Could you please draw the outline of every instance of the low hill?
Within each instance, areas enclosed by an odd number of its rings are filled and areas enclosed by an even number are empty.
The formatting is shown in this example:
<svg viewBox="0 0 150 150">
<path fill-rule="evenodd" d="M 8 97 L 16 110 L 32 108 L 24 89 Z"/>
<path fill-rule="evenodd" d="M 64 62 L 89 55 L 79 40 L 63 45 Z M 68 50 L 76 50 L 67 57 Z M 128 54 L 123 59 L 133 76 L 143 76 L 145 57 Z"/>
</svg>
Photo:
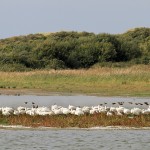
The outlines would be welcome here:
<svg viewBox="0 0 150 150">
<path fill-rule="evenodd" d="M 35 69 L 61 69 L 68 68 L 72 69 L 83 68 L 88 68 L 96 64 L 111 62 L 115 63 L 116 62 L 128 62 L 146 64 L 150 64 L 150 28 L 136 28 L 126 32 L 122 34 L 118 34 L 114 35 L 104 33 L 98 34 L 91 33 L 85 32 L 65 32 L 65 31 L 53 33 L 29 34 L 31 35 L 14 37 L 0 40 L 0 71 L 25 71 Z"/>
</svg>

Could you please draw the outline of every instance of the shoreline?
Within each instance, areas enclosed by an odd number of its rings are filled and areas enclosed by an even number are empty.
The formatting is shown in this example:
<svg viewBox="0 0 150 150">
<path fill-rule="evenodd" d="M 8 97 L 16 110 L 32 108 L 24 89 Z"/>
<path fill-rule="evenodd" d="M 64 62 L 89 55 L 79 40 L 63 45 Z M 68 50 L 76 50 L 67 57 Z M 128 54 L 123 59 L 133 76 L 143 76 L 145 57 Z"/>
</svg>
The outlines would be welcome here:
<svg viewBox="0 0 150 150">
<path fill-rule="evenodd" d="M 36 127 L 25 126 L 19 125 L 0 125 L 0 130 L 3 129 L 7 129 L 18 130 L 16 129 L 21 130 L 91 130 L 89 131 L 94 130 L 150 130 L 150 127 L 136 127 L 120 126 L 99 126 L 87 128 L 71 127 L 62 128 L 56 127 L 46 127 L 42 126 Z"/>
<path fill-rule="evenodd" d="M 12 96 L 13 94 L 13 96 L 28 95 L 43 96 L 52 96 L 56 95 L 56 96 L 71 95 L 87 95 L 89 94 L 81 93 L 71 93 L 67 92 L 69 93 L 65 92 L 51 92 L 46 90 L 40 89 L 0 89 L 0 95 L 8 95 Z M 95 96 L 97 94 L 92 93 L 94 94 L 90 94 L 93 95 Z"/>
<path fill-rule="evenodd" d="M 148 95 L 137 95 L 139 96 L 135 95 L 135 96 L 131 94 L 114 95 L 107 94 L 95 93 L 86 93 L 80 92 L 82 93 L 77 92 L 79 93 L 73 92 L 52 92 L 47 90 L 39 89 L 0 89 L 0 95 L 15 96 L 29 95 L 40 96 L 77 96 L 81 95 L 86 96 L 90 96 L 105 97 L 137 97 L 150 98 L 150 96 Z"/>
</svg>

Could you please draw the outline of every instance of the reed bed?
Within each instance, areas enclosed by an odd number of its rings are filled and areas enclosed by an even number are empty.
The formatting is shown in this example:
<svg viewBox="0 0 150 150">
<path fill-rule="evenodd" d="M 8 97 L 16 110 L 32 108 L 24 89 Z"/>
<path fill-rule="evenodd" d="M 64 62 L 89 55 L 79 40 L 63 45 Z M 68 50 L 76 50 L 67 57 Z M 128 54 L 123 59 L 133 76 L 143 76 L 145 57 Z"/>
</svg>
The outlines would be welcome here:
<svg viewBox="0 0 150 150">
<path fill-rule="evenodd" d="M 125 96 L 123 95 L 136 96 L 150 96 L 150 65 L 138 65 L 125 68 L 117 68 L 99 67 L 87 69 L 73 70 L 38 70 L 27 72 L 0 72 L 0 90 L 6 90 L 10 89 L 17 90 L 25 89 L 46 91 L 51 92 L 60 92 L 89 94 L 104 95 L 110 96 L 115 95 L 115 96 L 120 95 Z"/>
<path fill-rule="evenodd" d="M 0 124 L 11 125 L 21 125 L 31 127 L 38 127 L 42 126 L 47 127 L 54 127 L 63 128 L 72 127 L 87 128 L 99 126 L 105 126 L 103 127 L 110 126 L 117 126 L 136 127 L 150 127 L 150 115 L 131 116 L 123 115 L 125 116 L 106 116 L 106 114 L 101 114 L 86 115 L 80 116 L 70 115 L 66 115 L 48 116 L 31 116 L 27 115 L 11 116 L 6 116 L 0 115 Z"/>
</svg>

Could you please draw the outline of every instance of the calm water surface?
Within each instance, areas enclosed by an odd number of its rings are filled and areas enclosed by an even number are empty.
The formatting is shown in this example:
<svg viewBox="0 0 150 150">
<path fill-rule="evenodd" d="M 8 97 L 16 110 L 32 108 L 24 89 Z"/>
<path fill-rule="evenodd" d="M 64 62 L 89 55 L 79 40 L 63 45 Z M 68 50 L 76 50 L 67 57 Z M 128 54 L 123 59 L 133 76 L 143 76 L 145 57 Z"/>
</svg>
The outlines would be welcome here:
<svg viewBox="0 0 150 150">
<path fill-rule="evenodd" d="M 25 104 L 26 107 L 30 107 L 32 106 L 31 103 L 34 102 L 39 106 L 50 106 L 54 104 L 60 105 L 66 107 L 70 104 L 72 105 L 79 106 L 90 106 L 94 105 L 95 106 L 99 104 L 103 104 L 106 102 L 107 102 L 107 106 L 112 106 L 112 103 L 115 102 L 125 102 L 124 105 L 124 106 L 132 108 L 136 106 L 137 107 L 136 105 L 129 105 L 129 103 L 127 102 L 140 103 L 149 102 L 150 104 L 150 98 L 145 98 L 127 97 L 105 97 L 87 96 L 80 95 L 76 96 L 42 96 L 26 95 L 16 96 L 0 95 L 0 107 L 8 106 L 13 107 L 24 106 L 24 101 L 29 103 L 26 106 Z M 147 108 L 146 104 L 142 106 L 138 106 L 138 107 L 143 108 Z M 116 106 L 117 108 L 117 105 Z"/>
<path fill-rule="evenodd" d="M 64 149 L 65 150 L 99 150 L 97 149 L 104 150 L 141 150 L 141 149 L 145 150 L 149 150 L 150 148 L 150 131 L 148 130 L 8 130 L 0 129 L 0 149 L 3 150 L 56 150 L 60 150 Z"/>
</svg>

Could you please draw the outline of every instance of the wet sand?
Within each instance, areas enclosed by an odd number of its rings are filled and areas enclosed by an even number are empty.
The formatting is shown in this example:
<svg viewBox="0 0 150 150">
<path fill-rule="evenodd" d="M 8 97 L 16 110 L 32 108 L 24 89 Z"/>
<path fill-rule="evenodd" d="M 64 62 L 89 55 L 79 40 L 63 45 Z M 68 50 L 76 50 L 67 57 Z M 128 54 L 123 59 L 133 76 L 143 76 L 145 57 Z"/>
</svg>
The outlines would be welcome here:
<svg viewBox="0 0 150 150">
<path fill-rule="evenodd" d="M 19 129 L 26 130 L 63 130 L 61 129 L 66 130 L 150 130 L 150 127 L 135 127 L 119 126 L 104 126 L 106 127 L 102 126 L 94 127 L 86 128 L 70 127 L 65 128 L 49 127 L 43 127 L 45 126 L 37 127 L 30 127 L 19 125 L 0 125 L 0 129 L 14 129 L 14 130 L 18 129 L 21 130 Z"/>
<path fill-rule="evenodd" d="M 17 96 L 24 95 L 33 95 L 42 96 L 46 96 L 61 95 L 59 96 L 64 95 L 81 95 L 78 93 L 71 93 L 67 92 L 69 93 L 61 92 L 53 92 L 41 89 L 0 89 L 0 95 L 13 95 Z M 90 95 L 97 95 L 93 93 L 93 94 Z M 82 95 L 87 95 L 83 93 Z"/>
</svg>

